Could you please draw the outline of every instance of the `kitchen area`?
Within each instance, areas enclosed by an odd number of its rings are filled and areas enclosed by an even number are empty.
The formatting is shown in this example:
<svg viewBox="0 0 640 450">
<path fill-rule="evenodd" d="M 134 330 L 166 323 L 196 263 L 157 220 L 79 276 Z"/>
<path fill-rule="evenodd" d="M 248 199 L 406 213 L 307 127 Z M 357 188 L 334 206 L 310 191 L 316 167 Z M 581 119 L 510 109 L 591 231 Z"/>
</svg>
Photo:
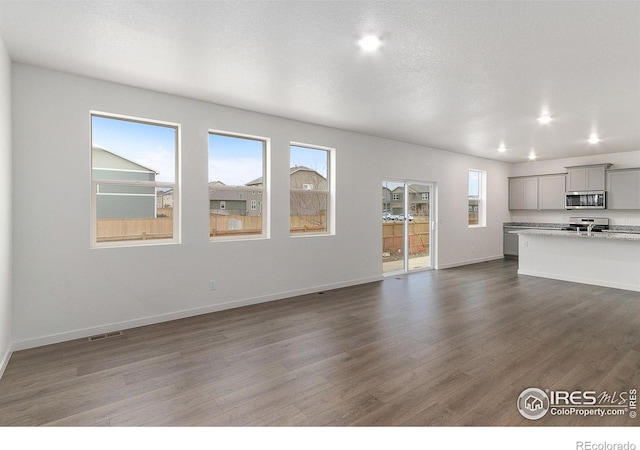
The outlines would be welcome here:
<svg viewBox="0 0 640 450">
<path fill-rule="evenodd" d="M 640 291 L 640 222 L 636 221 L 640 213 L 640 167 L 618 167 L 610 163 L 575 166 L 566 166 L 566 173 L 555 173 L 532 176 L 517 176 L 509 178 L 509 207 L 513 221 L 503 224 L 503 252 L 505 258 L 518 258 L 518 274 L 569 281 L 636 291 Z M 517 220 L 521 217 L 527 220 Z"/>
</svg>

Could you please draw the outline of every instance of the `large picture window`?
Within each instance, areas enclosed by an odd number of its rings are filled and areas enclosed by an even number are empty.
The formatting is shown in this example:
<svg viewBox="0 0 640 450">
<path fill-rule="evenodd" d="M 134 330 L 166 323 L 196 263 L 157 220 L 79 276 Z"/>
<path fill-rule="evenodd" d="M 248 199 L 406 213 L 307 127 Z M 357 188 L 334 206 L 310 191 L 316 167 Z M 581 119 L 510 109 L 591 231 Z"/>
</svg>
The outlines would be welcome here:
<svg viewBox="0 0 640 450">
<path fill-rule="evenodd" d="M 333 180 L 332 165 L 333 149 L 292 143 L 290 149 L 290 234 L 323 234 L 332 233 L 333 213 L 332 184 Z"/>
<path fill-rule="evenodd" d="M 91 118 L 92 228 L 92 246 L 99 247 L 179 242 L 179 194 L 178 189 L 179 125 L 142 119 L 92 112 Z"/>
<path fill-rule="evenodd" d="M 209 196 L 210 236 L 212 240 L 254 237 L 266 237 L 267 203 L 267 162 L 268 139 L 250 136 L 211 131 L 209 135 Z"/>
</svg>

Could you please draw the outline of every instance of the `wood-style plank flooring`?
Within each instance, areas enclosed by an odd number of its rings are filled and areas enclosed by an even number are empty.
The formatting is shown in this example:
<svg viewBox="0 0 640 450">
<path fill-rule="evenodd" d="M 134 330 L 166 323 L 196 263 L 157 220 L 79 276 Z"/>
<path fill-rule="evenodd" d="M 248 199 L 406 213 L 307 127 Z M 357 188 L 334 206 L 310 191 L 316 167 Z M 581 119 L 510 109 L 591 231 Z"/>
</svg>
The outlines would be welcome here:
<svg viewBox="0 0 640 450">
<path fill-rule="evenodd" d="M 524 388 L 623 391 L 640 387 L 640 293 L 517 275 L 517 261 L 500 260 L 451 269 L 416 273 L 378 282 L 127 330 L 120 336 L 93 342 L 83 339 L 13 353 L 0 384 L 0 425 L 7 426 L 383 426 L 638 425 L 640 418 L 606 417 L 546 416 L 534 422 L 521 417 L 515 403 Z"/>
</svg>

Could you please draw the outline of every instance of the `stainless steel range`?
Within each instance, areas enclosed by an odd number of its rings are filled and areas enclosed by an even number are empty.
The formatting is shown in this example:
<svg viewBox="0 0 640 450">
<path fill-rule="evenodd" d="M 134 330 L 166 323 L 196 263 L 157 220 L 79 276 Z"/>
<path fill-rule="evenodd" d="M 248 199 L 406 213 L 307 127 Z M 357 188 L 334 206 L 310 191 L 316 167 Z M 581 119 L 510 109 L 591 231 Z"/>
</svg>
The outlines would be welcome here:
<svg viewBox="0 0 640 450">
<path fill-rule="evenodd" d="M 562 228 L 563 230 L 578 231 L 588 231 L 601 232 L 609 229 L 609 218 L 600 218 L 578 217 L 570 217 L 568 226 Z"/>
</svg>

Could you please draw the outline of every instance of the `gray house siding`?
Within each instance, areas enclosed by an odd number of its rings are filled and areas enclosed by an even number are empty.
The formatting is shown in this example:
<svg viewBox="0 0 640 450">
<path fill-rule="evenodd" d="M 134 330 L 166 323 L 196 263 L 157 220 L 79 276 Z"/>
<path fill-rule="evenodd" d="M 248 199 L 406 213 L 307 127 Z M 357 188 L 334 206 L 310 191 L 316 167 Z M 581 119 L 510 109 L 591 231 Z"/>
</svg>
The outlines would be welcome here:
<svg viewBox="0 0 640 450">
<path fill-rule="evenodd" d="M 124 219 L 147 218 L 154 218 L 156 214 L 154 196 L 153 192 L 150 196 L 132 195 L 103 195 L 99 194 L 96 199 L 97 213 L 97 219 Z"/>
<path fill-rule="evenodd" d="M 146 186 L 127 186 L 104 184 L 97 186 L 96 199 L 96 219 L 111 219 L 156 218 L 156 188 Z M 93 147 L 92 156 L 92 176 L 94 180 L 143 181 L 155 181 L 156 172 L 120 156 L 98 147 Z"/>
<path fill-rule="evenodd" d="M 223 211 L 228 214 L 241 215 L 245 215 L 246 211 L 246 200 L 210 200 L 210 210 L 218 212 Z M 225 202 L 225 207 L 221 208 L 220 202 Z"/>
</svg>

